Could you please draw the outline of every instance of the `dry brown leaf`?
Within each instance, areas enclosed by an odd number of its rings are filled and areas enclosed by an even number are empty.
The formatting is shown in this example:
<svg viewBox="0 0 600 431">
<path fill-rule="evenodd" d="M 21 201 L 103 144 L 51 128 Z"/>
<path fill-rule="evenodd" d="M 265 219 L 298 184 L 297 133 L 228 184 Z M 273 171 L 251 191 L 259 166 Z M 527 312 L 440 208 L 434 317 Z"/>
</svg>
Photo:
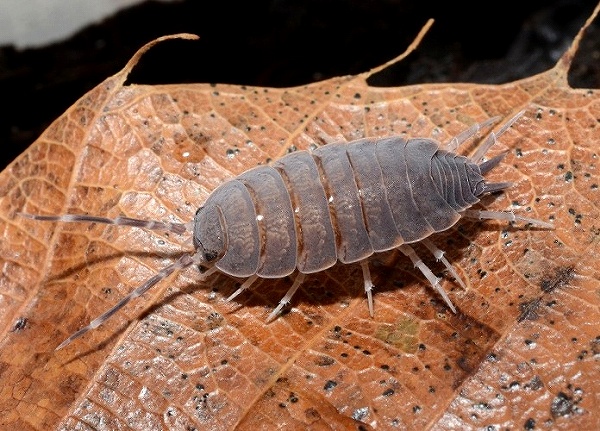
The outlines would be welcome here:
<svg viewBox="0 0 600 431">
<path fill-rule="evenodd" d="M 582 33 L 552 71 L 506 85 L 421 85 L 399 88 L 371 88 L 365 80 L 378 70 L 287 89 L 199 85 L 123 86 L 128 73 L 149 45 L 142 49 L 119 74 L 107 79 L 56 120 L 33 145 L 0 175 L 2 244 L 0 386 L 0 423 L 3 429 L 309 429 L 508 429 L 599 429 L 600 275 L 595 256 L 600 253 L 599 190 L 600 97 L 596 91 L 570 89 L 566 75 Z M 461 222 L 458 228 L 435 239 L 469 283 L 464 291 L 448 280 L 444 284 L 460 312 L 451 314 L 406 260 L 394 253 L 379 255 L 372 271 L 377 285 L 375 319 L 369 318 L 358 265 L 341 266 L 309 277 L 286 314 L 267 326 L 264 319 L 290 285 L 290 280 L 263 280 L 232 304 L 222 300 L 235 289 L 236 281 L 218 274 L 199 284 L 196 268 L 172 277 L 103 325 L 59 352 L 54 347 L 191 246 L 190 238 L 112 226 L 44 223 L 14 217 L 17 211 L 51 214 L 71 212 L 186 221 L 219 183 L 251 167 L 330 138 L 349 140 L 400 133 L 446 140 L 470 125 L 496 115 L 509 116 L 524 108 L 527 115 L 503 136 L 495 151 L 511 150 L 492 178 L 516 182 L 514 187 L 488 205 L 494 209 L 507 209 L 556 223 L 556 231 L 510 228 L 502 223 Z"/>
</svg>

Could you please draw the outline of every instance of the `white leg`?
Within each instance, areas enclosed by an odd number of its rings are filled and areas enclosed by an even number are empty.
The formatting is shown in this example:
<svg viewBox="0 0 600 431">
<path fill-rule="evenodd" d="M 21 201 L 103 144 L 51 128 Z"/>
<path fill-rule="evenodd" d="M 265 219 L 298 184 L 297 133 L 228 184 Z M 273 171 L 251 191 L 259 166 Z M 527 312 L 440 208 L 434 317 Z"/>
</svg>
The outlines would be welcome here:
<svg viewBox="0 0 600 431">
<path fill-rule="evenodd" d="M 364 289 L 367 296 L 368 301 L 369 313 L 371 317 L 374 317 L 374 307 L 372 293 L 374 286 L 372 282 L 367 260 L 360 261 L 360 264 L 362 269 L 364 282 Z"/>
<path fill-rule="evenodd" d="M 453 152 L 463 143 L 470 138 L 478 133 L 481 129 L 489 126 L 493 124 L 498 121 L 501 117 L 497 116 L 489 119 L 481 123 L 474 124 L 468 129 L 460 133 L 456 136 L 448 143 L 445 146 L 445 150 Z"/>
<path fill-rule="evenodd" d="M 405 255 L 410 258 L 414 266 L 420 270 L 430 283 L 434 289 L 444 300 L 450 309 L 456 314 L 456 308 L 455 308 L 447 294 L 439 284 L 440 279 L 436 277 L 426 265 L 422 261 L 415 252 L 409 245 L 403 245 L 397 248 Z"/>
<path fill-rule="evenodd" d="M 299 272 L 295 279 L 293 284 L 284 296 L 280 301 L 277 307 L 271 312 L 267 318 L 267 323 L 271 321 L 278 315 L 285 305 L 289 303 L 292 297 L 304 280 L 305 274 Z"/>
<path fill-rule="evenodd" d="M 465 217 L 476 219 L 488 219 L 508 221 L 513 221 L 511 222 L 520 221 L 525 223 L 529 223 L 545 228 L 553 229 L 555 225 L 543 221 L 531 218 L 521 216 L 517 215 L 510 211 L 498 211 L 476 210 L 466 210 L 461 214 Z"/>
<path fill-rule="evenodd" d="M 255 275 L 244 281 L 244 283 L 234 292 L 224 301 L 228 302 L 231 301 L 244 291 L 250 287 L 258 278 L 258 277 L 259 276 Z"/>
<path fill-rule="evenodd" d="M 505 123 L 499 131 L 495 133 L 493 132 L 489 135 L 485 142 L 481 145 L 479 147 L 476 151 L 470 158 L 471 161 L 477 164 L 479 164 L 487 152 L 496 142 L 497 138 L 501 136 L 507 130 L 525 113 L 525 110 L 522 110 Z"/>
<path fill-rule="evenodd" d="M 442 262 L 446 268 L 463 289 L 466 289 L 466 286 L 458 274 L 455 269 L 444 256 L 444 251 L 439 249 L 428 239 L 421 240 L 422 244 L 426 246 L 434 256 L 437 260 Z"/>
</svg>

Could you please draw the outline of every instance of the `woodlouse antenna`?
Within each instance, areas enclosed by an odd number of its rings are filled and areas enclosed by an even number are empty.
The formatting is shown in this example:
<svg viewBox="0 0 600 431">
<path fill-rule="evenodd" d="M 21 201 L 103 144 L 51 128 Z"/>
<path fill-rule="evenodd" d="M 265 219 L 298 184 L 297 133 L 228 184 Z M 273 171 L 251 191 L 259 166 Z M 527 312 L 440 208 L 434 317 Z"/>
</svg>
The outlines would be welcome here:
<svg viewBox="0 0 600 431">
<path fill-rule="evenodd" d="M 86 326 L 78 330 L 61 343 L 55 350 L 61 349 L 69 344 L 89 331 L 96 328 L 105 322 L 133 299 L 139 297 L 155 285 L 176 271 L 181 270 L 194 264 L 200 265 L 207 262 L 202 251 L 192 254 L 188 254 L 183 256 L 172 264 L 162 269 L 156 274 L 123 298 L 116 304 L 104 313 L 93 320 Z M 152 220 L 145 220 L 119 216 L 113 219 L 109 218 L 79 214 L 70 214 L 51 216 L 22 213 L 18 212 L 17 215 L 28 219 L 44 221 L 77 222 L 87 222 L 143 228 L 151 230 L 160 230 L 180 234 L 193 229 L 193 222 L 184 224 L 180 223 L 163 222 Z"/>
<path fill-rule="evenodd" d="M 139 297 L 159 282 L 171 275 L 173 272 L 184 269 L 194 264 L 199 265 L 205 261 L 201 252 L 193 254 L 186 254 L 172 264 L 162 269 L 156 274 L 140 286 L 132 291 L 107 311 L 93 320 L 86 326 L 78 330 L 61 343 L 55 350 L 59 350 L 66 346 L 76 339 L 83 335 L 87 332 L 96 328 L 105 322 L 133 299 Z"/>
<path fill-rule="evenodd" d="M 109 218 L 81 214 L 47 215 L 37 215 L 17 212 L 17 215 L 26 218 L 35 220 L 46 221 L 77 222 L 87 222 L 126 226 L 137 227 L 152 230 L 161 230 L 180 234 L 193 229 L 193 223 L 188 223 L 184 224 L 180 223 L 163 222 L 151 220 L 145 220 L 119 216 L 113 219 Z"/>
</svg>

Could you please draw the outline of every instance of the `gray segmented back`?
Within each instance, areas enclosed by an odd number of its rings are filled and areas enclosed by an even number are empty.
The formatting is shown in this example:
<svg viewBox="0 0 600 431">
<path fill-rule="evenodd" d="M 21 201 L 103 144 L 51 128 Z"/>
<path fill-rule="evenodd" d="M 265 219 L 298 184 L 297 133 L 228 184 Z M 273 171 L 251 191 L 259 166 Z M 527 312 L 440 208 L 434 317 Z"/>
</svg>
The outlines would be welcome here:
<svg viewBox="0 0 600 431">
<path fill-rule="evenodd" d="M 220 186 L 212 193 L 195 217 L 195 245 L 218 255 L 215 265 L 221 271 L 234 276 L 247 277 L 254 275 L 265 278 L 279 278 L 297 271 L 307 274 L 321 271 L 334 265 L 337 261 L 351 263 L 366 259 L 374 253 L 388 250 L 419 241 L 436 232 L 447 230 L 460 219 L 460 213 L 478 201 L 483 188 L 477 186 L 485 181 L 478 165 L 459 155 L 441 150 L 435 141 L 428 139 L 413 139 L 406 141 L 399 137 L 383 139 L 364 139 L 346 144 L 329 144 L 312 152 L 302 151 L 290 154 L 278 160 L 271 166 L 259 166 Z M 215 220 L 215 213 L 219 218 L 220 232 L 205 229 Z"/>
</svg>

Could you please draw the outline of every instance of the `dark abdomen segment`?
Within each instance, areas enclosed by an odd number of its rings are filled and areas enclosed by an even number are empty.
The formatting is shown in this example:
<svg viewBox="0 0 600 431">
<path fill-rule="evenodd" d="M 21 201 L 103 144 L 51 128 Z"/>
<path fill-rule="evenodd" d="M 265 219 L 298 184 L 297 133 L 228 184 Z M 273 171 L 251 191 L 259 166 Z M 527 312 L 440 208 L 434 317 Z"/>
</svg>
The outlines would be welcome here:
<svg viewBox="0 0 600 431">
<path fill-rule="evenodd" d="M 325 190 L 336 237 L 337 258 L 343 263 L 351 263 L 360 261 L 372 255 L 373 251 L 364 221 L 362 204 L 354 176 L 354 171 L 349 158 L 348 150 L 351 146 L 343 144 L 332 144 L 316 149 L 312 154 L 321 173 L 320 179 Z M 318 249 L 312 251 L 318 253 Z"/>
<path fill-rule="evenodd" d="M 388 192 L 385 186 L 382 169 L 377 160 L 377 147 L 372 139 L 364 139 L 347 145 L 347 153 L 351 164 L 354 177 L 358 190 L 364 220 L 372 248 L 376 252 L 386 251 L 402 245 L 404 241 L 396 227 L 388 199 Z"/>
<path fill-rule="evenodd" d="M 405 155 L 406 147 L 406 141 L 400 138 L 395 137 L 376 141 L 376 161 L 381 167 L 384 184 L 387 194 L 388 203 L 393 215 L 396 228 L 403 239 L 404 243 L 411 243 L 422 239 L 432 234 L 434 230 L 421 213 L 415 201 L 415 197 L 409 183 L 408 169 Z"/>
<path fill-rule="evenodd" d="M 274 163 L 273 167 L 278 170 L 287 186 L 290 196 L 294 212 L 298 242 L 297 269 L 302 273 L 310 273 L 317 272 L 330 267 L 336 263 L 337 255 L 335 236 L 327 199 L 317 166 L 313 157 L 310 153 L 302 151 L 283 157 Z"/>
<path fill-rule="evenodd" d="M 254 204 L 260 239 L 260 262 L 256 275 L 265 278 L 277 278 L 289 275 L 296 269 L 297 261 L 297 246 L 298 242 L 292 205 L 288 190 L 280 174 L 275 168 L 268 166 L 263 166 L 245 172 L 237 178 L 248 188 Z"/>
<path fill-rule="evenodd" d="M 426 220 L 428 225 L 432 227 L 435 233 L 446 230 L 459 220 L 460 216 L 437 189 L 448 186 L 439 180 L 437 185 L 432 175 L 433 169 L 433 159 L 438 151 L 438 144 L 430 139 L 410 139 L 406 144 L 404 154 L 406 161 L 408 181 L 413 199 L 419 209 L 422 224 Z M 415 220 L 411 223 L 420 224 L 419 220 Z M 450 194 L 454 190 L 448 190 Z"/>
</svg>

